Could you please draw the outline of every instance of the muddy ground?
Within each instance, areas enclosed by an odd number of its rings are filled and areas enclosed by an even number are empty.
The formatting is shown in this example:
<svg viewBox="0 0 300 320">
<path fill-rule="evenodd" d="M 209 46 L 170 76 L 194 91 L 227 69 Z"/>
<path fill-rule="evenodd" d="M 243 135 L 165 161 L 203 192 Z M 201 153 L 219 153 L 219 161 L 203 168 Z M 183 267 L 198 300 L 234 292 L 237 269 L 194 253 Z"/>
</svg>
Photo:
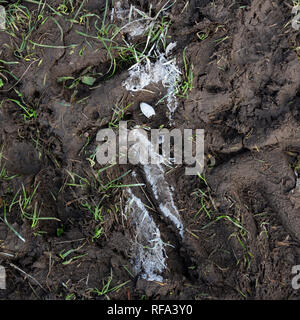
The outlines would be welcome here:
<svg viewBox="0 0 300 320">
<path fill-rule="evenodd" d="M 82 3 L 81 12 L 104 16 L 105 1 L 91 0 L 85 2 L 73 1 L 74 9 L 69 5 L 65 14 L 57 15 L 46 5 L 43 14 L 56 19 L 38 20 L 39 5 L 23 1 L 14 2 L 30 9 L 32 31 L 22 47 L 22 34 L 28 34 L 28 21 L 24 18 L 17 22 L 14 36 L 5 31 L 0 32 L 0 78 L 4 81 L 0 91 L 0 142 L 1 150 L 0 201 L 0 264 L 6 268 L 7 288 L 0 291 L 0 299 L 197 299 L 298 299 L 300 294 L 291 285 L 293 265 L 300 264 L 300 192 L 297 176 L 300 170 L 300 93 L 299 32 L 291 27 L 292 1 L 262 0 L 205 0 L 177 1 L 169 10 L 170 25 L 167 42 L 178 42 L 173 54 L 182 71 L 184 66 L 182 53 L 185 47 L 188 62 L 193 65 L 193 88 L 186 97 L 178 98 L 179 105 L 174 115 L 175 124 L 170 126 L 165 101 L 156 106 L 157 114 L 148 120 L 140 111 L 139 104 L 143 101 L 153 105 L 165 94 L 159 84 L 146 91 L 133 93 L 126 91 L 122 83 L 128 76 L 130 60 L 121 62 L 114 50 L 112 54 L 116 59 L 116 69 L 113 76 L 110 69 L 111 58 L 102 42 L 95 38 L 87 38 L 78 32 L 93 35 L 97 34 L 91 17 L 88 23 L 69 23 Z M 101 172 L 102 187 L 94 173 L 102 167 L 93 162 L 98 129 L 112 127 L 115 105 L 129 107 L 122 118 L 132 125 L 145 124 L 152 127 L 205 129 L 205 167 L 202 177 L 185 175 L 184 165 L 177 166 L 168 172 L 166 179 L 174 188 L 174 199 L 183 221 L 185 235 L 182 240 L 172 225 L 159 215 L 159 207 L 139 166 L 118 165 Z M 124 188 L 102 188 L 110 182 L 129 170 L 136 170 L 137 174 L 134 179 L 126 175 L 123 183 L 145 183 L 146 187 L 136 187 L 144 202 L 152 208 L 151 212 L 161 231 L 163 241 L 172 245 L 167 247 L 167 268 L 163 274 L 163 282 L 147 281 L 134 273 L 132 265 L 132 224 L 122 216 L 127 196 Z M 156 14 L 166 1 L 139 1 L 128 1 L 144 12 L 149 12 L 149 2 L 153 3 L 152 16 Z M 63 77 L 80 78 L 85 73 L 94 75 L 96 82 L 91 86 L 80 82 L 69 90 L 72 80 L 57 81 Z M 101 201 L 101 219 L 96 220 L 88 209 Z M 25 215 L 20 200 L 31 194 L 36 191 Z M 46 220 L 41 220 L 35 225 L 32 217 L 35 207 Z M 36 116 L 29 116 L 15 101 L 35 111 Z M 44 2 L 57 9 L 63 1 L 49 0 Z M 110 290 L 105 296 L 103 288 L 111 279 Z M 121 43 L 123 38 L 119 34 L 114 41 Z M 145 41 L 141 35 L 135 41 L 139 43 Z M 12 2 L 4 4 L 8 11 Z"/>
</svg>

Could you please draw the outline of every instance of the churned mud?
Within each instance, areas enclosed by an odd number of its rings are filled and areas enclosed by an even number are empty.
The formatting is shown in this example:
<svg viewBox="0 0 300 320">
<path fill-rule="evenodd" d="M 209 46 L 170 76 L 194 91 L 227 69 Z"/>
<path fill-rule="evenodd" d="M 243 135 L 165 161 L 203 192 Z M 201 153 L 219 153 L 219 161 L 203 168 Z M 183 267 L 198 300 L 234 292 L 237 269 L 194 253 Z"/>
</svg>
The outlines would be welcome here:
<svg viewBox="0 0 300 320">
<path fill-rule="evenodd" d="M 119 1 L 68 1 L 48 0 L 3 2 L 7 15 L 6 30 L 0 31 L 0 265 L 6 269 L 6 290 L 0 290 L 0 299 L 197 299 L 297 299 L 300 293 L 292 287 L 292 267 L 300 263 L 300 95 L 299 32 L 291 27 L 293 1 L 261 0 Z M 201 175 L 185 175 L 185 166 L 134 164 L 99 165 L 96 158 L 97 134 L 100 129 L 113 128 L 118 136 L 120 121 L 127 121 L 128 129 L 138 126 L 145 128 L 190 129 L 204 129 L 205 151 L 205 167 Z M 147 118 L 140 108 L 141 101 L 153 106 L 156 114 Z M 135 51 L 150 56 L 137 64 Z M 156 42 L 155 33 L 166 41 Z M 150 26 L 155 30 L 148 39 Z M 115 26 L 121 30 L 114 34 Z"/>
</svg>

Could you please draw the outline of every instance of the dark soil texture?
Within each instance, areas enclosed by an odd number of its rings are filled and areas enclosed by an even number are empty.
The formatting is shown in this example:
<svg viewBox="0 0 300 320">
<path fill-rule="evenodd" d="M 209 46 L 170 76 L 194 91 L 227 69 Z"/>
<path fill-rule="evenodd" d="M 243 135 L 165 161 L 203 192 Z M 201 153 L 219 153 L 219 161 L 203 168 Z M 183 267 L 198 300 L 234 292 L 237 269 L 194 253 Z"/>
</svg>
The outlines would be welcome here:
<svg viewBox="0 0 300 320">
<path fill-rule="evenodd" d="M 116 300 L 204 300 L 235 299 L 239 300 L 298 299 L 300 291 L 292 288 L 292 267 L 300 263 L 300 145 L 300 33 L 291 26 L 293 1 L 265 0 L 177 0 L 168 10 L 169 27 L 167 43 L 177 42 L 172 54 L 182 71 L 187 63 L 193 66 L 193 88 L 185 97 L 178 97 L 178 107 L 174 113 L 174 125 L 169 124 L 166 101 L 160 102 L 156 108 L 156 115 L 148 119 L 139 111 L 141 101 L 153 105 L 166 94 L 160 85 L 151 85 L 143 91 L 128 92 L 122 84 L 133 61 L 121 57 L 116 45 L 132 40 L 125 31 L 115 36 L 113 48 L 108 52 L 108 42 L 99 40 L 95 21 L 99 16 L 98 28 L 105 19 L 117 25 L 121 22 L 111 14 L 115 4 L 101 0 L 71 1 L 48 0 L 44 1 L 3 1 L 8 15 L 20 17 L 0 35 L 0 121 L 0 265 L 5 267 L 7 277 L 6 290 L 0 290 L 0 299 L 109 299 Z M 184 226 L 184 237 L 180 238 L 173 225 L 159 213 L 160 204 L 154 195 L 140 166 L 118 165 L 104 169 L 95 161 L 96 136 L 99 129 L 115 127 L 116 122 L 116 106 L 128 106 L 121 117 L 131 125 L 146 125 L 153 128 L 205 129 L 205 168 L 200 177 L 185 175 L 184 165 L 176 166 L 166 174 L 166 181 L 174 187 L 173 196 Z M 124 184 L 143 183 L 145 187 L 134 187 L 144 204 L 148 206 L 165 242 L 167 259 L 162 282 L 146 280 L 134 272 L 131 251 L 134 229 L 130 219 L 122 219 L 128 195 L 125 188 L 112 185 Z M 129 0 L 120 2 L 156 16 L 167 1 L 158 0 L 146 1 Z M 137 46 L 147 40 L 141 35 L 132 39 Z M 126 173 L 135 169 L 135 176 Z M 17 5 L 22 11 L 12 11 Z"/>
</svg>

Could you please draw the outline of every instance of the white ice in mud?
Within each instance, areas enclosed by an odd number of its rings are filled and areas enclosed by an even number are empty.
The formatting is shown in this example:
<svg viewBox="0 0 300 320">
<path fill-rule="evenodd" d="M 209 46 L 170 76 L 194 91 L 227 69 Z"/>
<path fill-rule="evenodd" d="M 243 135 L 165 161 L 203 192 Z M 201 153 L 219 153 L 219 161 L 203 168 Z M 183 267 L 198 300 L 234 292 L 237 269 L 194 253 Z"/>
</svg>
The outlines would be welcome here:
<svg viewBox="0 0 300 320">
<path fill-rule="evenodd" d="M 115 9 L 112 14 L 116 14 L 117 19 L 121 20 L 124 23 L 122 31 L 129 34 L 132 38 L 138 36 L 142 34 L 147 30 L 147 26 L 143 23 L 137 19 L 136 10 L 135 6 L 131 5 L 129 9 L 123 9 L 121 1 L 116 1 L 114 10 Z M 124 7 L 128 7 L 129 6 L 128 1 L 123 2 Z"/>
<path fill-rule="evenodd" d="M 168 56 L 171 52 L 176 46 L 177 44 L 177 42 L 171 42 L 171 44 L 170 42 L 166 48 L 165 53 L 166 56 Z"/>
<path fill-rule="evenodd" d="M 170 187 L 165 179 L 163 167 L 159 165 L 152 165 L 150 164 L 143 167 L 147 181 L 151 185 L 154 196 L 159 203 L 160 201 L 159 208 L 163 215 L 173 223 L 177 228 L 182 239 L 183 238 L 184 230 L 183 225 L 181 221 L 180 215 L 178 210 L 174 203 L 172 192 Z"/>
<path fill-rule="evenodd" d="M 147 86 L 152 83 L 161 83 L 167 90 L 167 94 L 162 100 L 167 99 L 167 106 L 169 110 L 169 120 L 172 121 L 172 117 L 178 105 L 175 93 L 178 83 L 181 79 L 181 73 L 179 69 L 176 65 L 175 59 L 167 59 L 171 52 L 176 46 L 176 42 L 172 42 L 165 48 L 165 52 L 160 53 L 158 47 L 154 45 L 150 49 L 146 48 L 144 50 L 144 58 L 129 69 L 129 78 L 122 83 L 128 91 L 141 91 Z M 155 23 L 156 23 L 151 16 L 131 5 L 130 8 L 127 0 L 126 0 L 122 2 L 118 0 L 115 4 L 115 12 L 117 19 L 121 20 L 123 25 L 121 28 L 122 32 L 129 34 L 132 38 L 139 35 L 146 34 L 147 31 L 154 27 Z M 156 57 L 156 61 L 151 63 L 149 59 L 150 55 Z M 148 46 L 149 37 L 147 43 Z"/>
<path fill-rule="evenodd" d="M 170 119 L 178 106 L 177 100 L 175 94 L 177 85 L 181 78 L 181 73 L 179 69 L 176 65 L 175 59 L 169 61 L 164 53 L 160 53 L 156 62 L 144 61 L 135 65 L 129 69 L 129 77 L 123 82 L 123 86 L 129 91 L 140 91 L 152 83 L 159 83 L 161 82 L 164 87 L 167 88 L 167 106 L 170 111 Z M 168 52 L 174 47 L 174 43 L 171 48 L 169 48 Z"/>
<path fill-rule="evenodd" d="M 6 13 L 5 9 L 1 4 L 0 7 L 0 30 L 5 30 L 6 28 Z"/>
<path fill-rule="evenodd" d="M 164 278 L 160 275 L 166 268 L 165 262 L 166 258 L 165 246 L 161 238 L 160 232 L 153 219 L 140 199 L 134 195 L 132 191 L 128 189 L 129 200 L 128 201 L 125 209 L 136 228 L 136 237 L 133 246 L 134 261 L 133 261 L 136 274 L 141 274 L 141 277 L 149 281 L 157 281 L 162 282 Z"/>
<path fill-rule="evenodd" d="M 155 111 L 153 107 L 150 105 L 144 102 L 143 101 L 140 105 L 140 108 L 143 114 L 148 118 L 149 118 L 155 115 Z"/>
<path fill-rule="evenodd" d="M 151 163 L 149 164 L 145 163 L 145 154 L 140 153 L 140 149 L 135 150 L 134 156 L 139 160 L 139 163 L 143 163 L 143 169 L 146 178 L 148 182 L 152 189 L 153 194 L 155 198 L 159 204 L 159 208 L 162 214 L 174 224 L 178 230 L 179 234 L 183 239 L 184 229 L 181 219 L 180 214 L 174 202 L 171 188 L 165 178 L 165 172 L 163 167 L 163 163 L 168 163 L 167 159 L 157 153 L 156 152 L 152 144 L 145 135 L 144 135 L 137 129 L 134 134 L 135 134 L 135 140 L 138 144 L 142 144 L 148 150 L 147 154 L 151 156 L 152 161 L 154 160 L 156 164 Z M 130 149 L 133 150 L 135 145 Z"/>
</svg>

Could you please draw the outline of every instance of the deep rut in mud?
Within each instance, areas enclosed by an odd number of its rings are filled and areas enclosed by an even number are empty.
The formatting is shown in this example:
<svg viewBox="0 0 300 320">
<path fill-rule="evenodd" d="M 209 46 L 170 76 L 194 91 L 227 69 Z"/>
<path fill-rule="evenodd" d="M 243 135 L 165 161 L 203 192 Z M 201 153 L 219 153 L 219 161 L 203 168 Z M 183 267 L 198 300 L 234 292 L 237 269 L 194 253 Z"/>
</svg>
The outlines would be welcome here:
<svg viewBox="0 0 300 320">
<path fill-rule="evenodd" d="M 292 3 L 273 0 L 216 1 L 117 1 L 111 2 L 91 0 L 62 7 L 62 1 L 48 0 L 44 6 L 24 1 L 4 4 L 8 16 L 6 31 L 0 31 L 0 155 L 0 265 L 5 267 L 7 276 L 6 290 L 0 290 L 0 299 L 104 299 L 108 296 L 112 299 L 295 299 L 300 295 L 291 287 L 292 267 L 300 263 L 300 192 L 298 175 L 300 171 L 300 94 L 299 32 L 291 27 Z M 96 162 L 97 133 L 101 129 L 111 128 L 118 132 L 120 121 L 127 121 L 128 127 L 183 129 L 205 129 L 205 168 L 201 176 L 186 176 L 184 165 L 162 168 L 132 164 L 103 167 Z M 151 53 L 148 65 L 142 60 L 138 66 L 147 80 L 132 76 L 137 55 L 147 46 L 147 50 L 158 43 Z M 150 27 L 164 37 L 166 43 L 156 42 L 144 35 Z M 156 114 L 148 119 L 140 110 L 141 101 L 154 107 Z M 147 20 L 127 25 L 129 13 L 136 20 L 141 13 L 149 15 Z M 182 91 L 191 79 L 193 87 L 173 95 L 180 81 Z M 21 17 L 16 28 L 12 22 L 17 16 Z M 101 290 L 110 281 L 109 292 Z M 122 29 L 113 34 L 115 25 Z"/>
</svg>

